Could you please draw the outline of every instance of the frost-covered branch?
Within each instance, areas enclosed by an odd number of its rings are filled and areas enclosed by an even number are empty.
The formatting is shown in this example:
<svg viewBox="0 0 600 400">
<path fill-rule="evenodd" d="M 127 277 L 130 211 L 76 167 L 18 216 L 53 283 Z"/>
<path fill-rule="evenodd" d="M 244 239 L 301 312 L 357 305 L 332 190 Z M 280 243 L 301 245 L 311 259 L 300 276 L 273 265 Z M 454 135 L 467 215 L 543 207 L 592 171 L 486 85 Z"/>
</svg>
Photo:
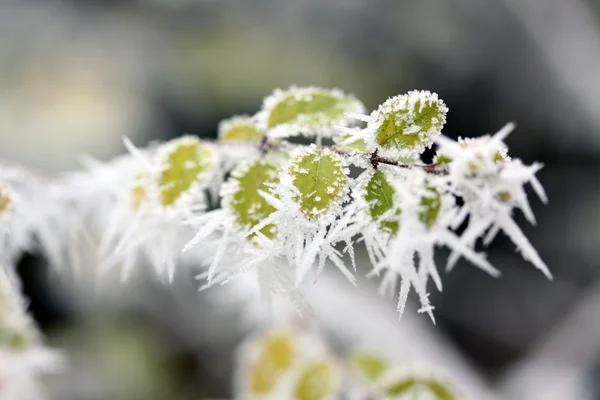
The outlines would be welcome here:
<svg viewBox="0 0 600 400">
<path fill-rule="evenodd" d="M 421 311 L 433 316 L 433 308 L 428 299 L 429 282 L 442 291 L 442 275 L 434 261 L 434 248 L 443 245 L 452 251 L 446 269 L 451 269 L 461 256 L 493 277 L 501 274 L 474 245 L 480 237 L 487 244 L 501 231 L 508 235 L 525 258 L 550 278 L 549 270 L 512 218 L 516 209 L 521 210 L 531 224 L 535 222 L 524 187 L 529 184 L 544 203 L 547 198 L 535 175 L 542 165 L 527 165 L 508 156 L 504 140 L 514 127 L 510 124 L 493 135 L 455 141 L 441 135 L 448 109 L 438 95 L 425 91 L 413 91 L 389 99 L 368 115 L 361 101 L 339 90 L 294 87 L 276 91 L 265 99 L 262 107 L 254 116 L 237 116 L 220 123 L 218 140 L 203 140 L 191 135 L 139 149 L 126 139 L 128 154 L 105 163 L 87 159 L 83 170 L 49 181 L 24 180 L 19 186 L 0 177 L 5 189 L 0 195 L 10 207 L 0 208 L 2 227 L 14 240 L 5 243 L 3 253 L 11 254 L 38 245 L 56 266 L 97 265 L 100 274 L 118 270 L 123 280 L 129 279 L 139 265 L 149 265 L 160 280 L 171 281 L 184 255 L 206 268 L 199 276 L 205 282 L 202 289 L 230 281 L 254 269 L 266 299 L 278 292 L 290 298 L 303 309 L 303 287 L 317 280 L 326 265 L 333 265 L 354 285 L 356 272 L 355 249 L 359 243 L 366 248 L 372 267 L 370 275 L 381 277 L 381 293 L 397 297 L 400 315 L 412 289 L 421 301 Z M 419 159 L 425 149 L 437 144 L 434 164 L 423 164 Z M 73 243 L 75 238 L 96 250 L 94 255 L 84 254 Z M 455 230 L 468 220 L 467 227 L 460 236 Z M 34 221 L 27 217 L 32 209 L 37 213 Z"/>
</svg>

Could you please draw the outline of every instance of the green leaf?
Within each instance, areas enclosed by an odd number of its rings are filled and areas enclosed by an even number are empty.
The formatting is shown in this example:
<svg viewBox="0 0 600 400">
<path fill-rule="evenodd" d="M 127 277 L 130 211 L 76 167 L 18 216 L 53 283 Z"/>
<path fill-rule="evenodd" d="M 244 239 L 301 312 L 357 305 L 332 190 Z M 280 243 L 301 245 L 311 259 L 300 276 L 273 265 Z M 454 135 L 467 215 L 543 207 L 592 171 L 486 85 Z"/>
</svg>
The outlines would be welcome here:
<svg viewBox="0 0 600 400">
<path fill-rule="evenodd" d="M 377 127 L 375 134 L 375 142 L 385 150 L 394 154 L 403 155 L 419 154 L 428 146 L 432 144 L 435 137 L 440 134 L 446 118 L 447 108 L 442 100 L 438 100 L 437 94 L 426 91 L 412 91 L 407 94 L 394 97 L 389 99 L 379 107 L 375 115 L 375 123 Z"/>
<path fill-rule="evenodd" d="M 387 370 L 388 366 L 387 362 L 375 354 L 360 352 L 354 354 L 351 358 L 351 363 L 360 374 L 370 382 L 376 382 L 383 374 Z"/>
<path fill-rule="evenodd" d="M 340 203 L 344 194 L 347 181 L 346 170 L 340 156 L 327 149 L 321 149 L 313 146 L 308 150 L 298 155 L 291 160 L 289 170 L 294 185 L 297 191 L 293 197 L 306 217 L 311 220 L 315 220 L 324 214 L 333 209 Z"/>
<path fill-rule="evenodd" d="M 194 186 L 207 183 L 202 180 L 204 174 L 208 172 L 215 157 L 214 152 L 208 145 L 202 143 L 199 139 L 192 137 L 183 137 L 166 143 L 163 148 L 164 154 L 163 170 L 158 180 L 158 184 L 160 188 L 160 200 L 163 206 L 167 207 L 175 204 L 180 197 Z"/>
<path fill-rule="evenodd" d="M 333 363 L 328 360 L 322 360 L 311 363 L 305 368 L 300 377 L 296 386 L 294 400 L 322 400 L 329 399 L 335 390 L 337 377 L 337 372 Z"/>
<path fill-rule="evenodd" d="M 426 195 L 422 196 L 420 200 L 421 210 L 419 214 L 419 218 L 427 227 L 431 227 L 437 220 L 441 207 L 441 196 L 439 192 L 435 187 L 431 186 L 426 183 Z"/>
<path fill-rule="evenodd" d="M 372 175 L 365 188 L 365 199 L 369 206 L 369 212 L 371 217 L 374 222 L 378 223 L 380 228 L 392 235 L 396 234 L 399 228 L 399 222 L 397 221 L 388 219 L 382 220 L 383 215 L 392 212 L 389 210 L 396 209 L 393 214 L 397 216 L 402 212 L 394 204 L 395 190 L 388 182 L 382 169 L 377 169 Z"/>
<path fill-rule="evenodd" d="M 448 155 L 442 153 L 438 153 L 435 158 L 434 160 L 434 164 L 444 165 L 445 164 L 449 164 L 453 161 L 452 160 Z"/>
<path fill-rule="evenodd" d="M 218 136 L 220 140 L 225 141 L 237 142 L 258 141 L 264 137 L 264 132 L 260 129 L 258 127 L 255 120 L 251 117 L 247 116 L 236 116 L 223 121 L 219 125 L 219 129 Z"/>
<path fill-rule="evenodd" d="M 281 375 L 291 368 L 295 360 L 296 354 L 295 335 L 285 332 L 270 334 L 259 345 L 257 360 L 251 365 L 249 370 L 250 392 L 257 395 L 263 395 L 271 392 L 275 387 Z"/>
<path fill-rule="evenodd" d="M 279 182 L 277 165 L 261 160 L 257 160 L 245 165 L 243 165 L 233 172 L 231 179 L 237 180 L 237 187 L 229 204 L 233 212 L 240 227 L 248 231 L 251 229 L 276 210 L 273 206 L 269 204 L 258 191 L 269 192 L 273 191 L 271 186 Z M 268 225 L 261 229 L 262 234 L 269 238 L 273 238 L 275 234 L 274 226 Z"/>
<path fill-rule="evenodd" d="M 427 392 L 433 395 L 438 400 L 456 400 L 456 397 L 449 388 L 437 381 L 430 379 L 409 378 L 399 381 L 386 388 L 384 392 L 386 396 L 393 398 L 403 396 L 412 393 L 417 394 Z"/>
<path fill-rule="evenodd" d="M 263 107 L 264 126 L 268 129 L 285 126 L 293 128 L 288 134 L 295 135 L 302 133 L 310 133 L 315 134 L 321 128 L 332 128 L 332 125 L 347 125 L 349 121 L 343 114 L 348 113 L 360 113 L 364 111 L 362 103 L 352 96 L 335 89 L 331 90 L 312 87 L 292 87 L 286 90 L 277 90 L 265 100 Z"/>
</svg>

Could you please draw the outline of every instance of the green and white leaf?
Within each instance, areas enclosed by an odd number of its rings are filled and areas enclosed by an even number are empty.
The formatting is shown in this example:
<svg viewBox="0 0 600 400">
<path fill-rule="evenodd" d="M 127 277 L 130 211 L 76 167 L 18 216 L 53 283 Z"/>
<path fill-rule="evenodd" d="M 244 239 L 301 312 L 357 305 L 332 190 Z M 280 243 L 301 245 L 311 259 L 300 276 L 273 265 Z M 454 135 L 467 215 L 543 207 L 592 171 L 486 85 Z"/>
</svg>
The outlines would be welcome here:
<svg viewBox="0 0 600 400">
<path fill-rule="evenodd" d="M 355 371 L 370 384 L 377 382 L 382 376 L 388 368 L 388 362 L 378 355 L 368 352 L 360 351 L 351 355 L 350 362 Z"/>
<path fill-rule="evenodd" d="M 397 198 L 396 189 L 389 183 L 395 178 L 383 168 L 380 167 L 377 171 L 367 172 L 362 189 L 362 195 L 367 205 L 370 218 L 378 225 L 380 229 L 393 236 L 398 232 L 399 226 L 399 218 L 401 211 L 397 204 Z"/>
<path fill-rule="evenodd" d="M 339 209 L 345 195 L 348 181 L 347 175 L 348 171 L 341 157 L 328 149 L 320 149 L 312 145 L 309 149 L 293 157 L 288 168 L 288 172 L 291 178 L 294 192 L 293 199 L 299 207 L 304 216 L 310 220 L 317 220 L 327 214 L 336 213 Z"/>
<path fill-rule="evenodd" d="M 442 201 L 440 192 L 436 187 L 429 184 L 430 183 L 425 182 L 425 194 L 421 197 L 420 204 L 421 210 L 419 213 L 419 220 L 429 228 L 433 226 L 438 219 L 442 205 Z"/>
<path fill-rule="evenodd" d="M 259 397 L 267 395 L 274 392 L 282 377 L 286 372 L 287 374 L 297 361 L 298 351 L 296 343 L 297 339 L 295 335 L 291 332 L 280 331 L 282 332 L 273 332 L 266 336 L 261 338 L 256 345 L 256 348 L 252 349 L 255 354 L 254 360 L 251 360 L 247 370 L 247 385 L 249 394 Z"/>
<path fill-rule="evenodd" d="M 218 137 L 221 141 L 228 142 L 253 142 L 260 141 L 264 136 L 264 131 L 258 128 L 256 121 L 253 117 L 245 115 L 240 115 L 224 120 L 219 123 L 218 133 Z"/>
<path fill-rule="evenodd" d="M 384 395 L 386 399 L 400 399 L 423 398 L 422 396 L 430 396 L 425 398 L 431 398 L 437 400 L 458 400 L 457 396 L 449 386 L 432 377 L 409 376 L 396 380 L 395 382 L 389 383 L 379 391 Z"/>
<path fill-rule="evenodd" d="M 442 100 L 438 98 L 437 94 L 426 91 L 411 91 L 406 94 L 393 97 L 384 102 L 371 116 L 367 128 L 372 134 L 373 145 L 378 148 L 381 154 L 390 157 L 397 159 L 401 157 L 416 157 L 432 144 L 435 138 L 439 135 L 446 120 L 447 107 Z"/>
<path fill-rule="evenodd" d="M 347 117 L 346 113 L 364 113 L 364 105 L 352 95 L 346 94 L 338 89 L 326 89 L 314 87 L 297 87 L 293 86 L 286 90 L 276 90 L 264 100 L 262 110 L 257 116 L 259 127 L 267 132 L 268 137 L 286 137 L 302 135 L 309 136 L 332 136 L 335 132 L 334 126 L 349 126 L 356 121 Z"/>
<path fill-rule="evenodd" d="M 325 400 L 337 398 L 339 388 L 340 376 L 340 372 L 334 362 L 329 359 L 322 359 L 307 364 L 297 381 L 292 398 L 295 400 Z"/>
<path fill-rule="evenodd" d="M 186 136 L 169 141 L 158 148 L 158 164 L 160 169 L 156 181 L 159 191 L 159 201 L 162 207 L 166 208 L 175 206 L 184 198 L 190 199 L 202 195 L 201 190 L 209 185 L 211 178 L 218 164 L 218 153 L 212 145 L 192 136 Z"/>
<path fill-rule="evenodd" d="M 240 164 L 233 172 L 231 176 L 222 189 L 223 201 L 223 206 L 231 211 L 235 219 L 238 226 L 245 231 L 249 231 L 276 210 L 272 205 L 268 203 L 260 193 L 260 191 L 272 193 L 274 187 L 279 181 L 278 170 L 278 166 L 275 162 L 262 159 L 252 161 Z M 267 225 L 259 231 L 267 237 L 272 239 L 276 234 L 274 225 Z"/>
</svg>

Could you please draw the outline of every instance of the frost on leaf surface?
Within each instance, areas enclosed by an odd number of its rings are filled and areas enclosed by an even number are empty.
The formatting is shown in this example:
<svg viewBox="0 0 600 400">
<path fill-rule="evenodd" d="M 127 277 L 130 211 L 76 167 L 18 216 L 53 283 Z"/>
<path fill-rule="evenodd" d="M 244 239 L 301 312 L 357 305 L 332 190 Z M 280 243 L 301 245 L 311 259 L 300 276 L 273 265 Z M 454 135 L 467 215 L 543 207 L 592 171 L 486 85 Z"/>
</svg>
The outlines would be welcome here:
<svg viewBox="0 0 600 400">
<path fill-rule="evenodd" d="M 373 221 L 377 223 L 381 229 L 393 235 L 397 233 L 399 226 L 399 222 L 391 217 L 396 217 L 400 214 L 400 210 L 394 203 L 396 194 L 396 190 L 390 184 L 383 170 L 379 169 L 373 172 L 365 187 L 364 197 L 368 205 L 370 215 Z"/>
<path fill-rule="evenodd" d="M 260 141 L 264 136 L 264 131 L 258 128 L 255 119 L 249 116 L 236 116 L 223 121 L 219 124 L 218 135 L 219 139 L 223 141 L 237 142 Z"/>
<path fill-rule="evenodd" d="M 361 102 L 354 97 L 336 89 L 331 90 L 313 87 L 292 87 L 286 90 L 277 90 L 270 96 L 265 99 L 263 106 L 263 111 L 259 114 L 262 127 L 268 130 L 276 130 L 269 133 L 275 136 L 290 136 L 302 134 L 330 133 L 332 125 L 347 125 L 351 122 L 344 114 L 349 113 L 359 113 L 364 112 L 364 107 Z"/>
<path fill-rule="evenodd" d="M 436 136 L 440 134 L 446 119 L 447 108 L 442 100 L 438 99 L 437 94 L 426 91 L 412 91 L 407 94 L 390 98 L 379 107 L 373 114 L 369 124 L 375 128 L 375 141 L 377 146 L 382 149 L 384 154 L 395 157 L 412 157 L 421 153 L 426 147 L 431 145 Z"/>
<path fill-rule="evenodd" d="M 324 400 L 332 398 L 336 392 L 337 386 L 336 382 L 338 379 L 337 375 L 338 373 L 334 364 L 329 360 L 325 359 L 312 362 L 305 367 L 297 382 L 294 395 L 294 400 Z"/>
<path fill-rule="evenodd" d="M 232 173 L 232 180 L 233 188 L 232 193 L 228 195 L 227 205 L 233 213 L 239 226 L 245 230 L 249 231 L 277 209 L 267 202 L 260 192 L 271 192 L 272 186 L 278 182 L 278 169 L 276 165 L 262 160 L 257 160 L 250 163 L 243 164 Z M 275 236 L 275 228 L 271 223 L 260 230 L 262 234 L 271 239 Z"/>
<path fill-rule="evenodd" d="M 301 153 L 291 160 L 289 167 L 289 174 L 292 178 L 292 183 L 295 188 L 294 200 L 299 206 L 304 215 L 311 220 L 315 220 L 324 214 L 339 206 L 345 192 L 347 182 L 346 169 L 340 156 L 326 149 L 319 149 L 313 145 L 308 151 Z"/>
<path fill-rule="evenodd" d="M 204 176 L 210 169 L 215 157 L 214 151 L 208 145 L 193 137 L 189 136 L 174 140 L 165 144 L 162 165 L 162 171 L 158 179 L 158 184 L 160 188 L 160 198 L 161 204 L 165 207 L 174 205 L 181 196 L 192 189 L 196 189 L 207 183 L 203 181 Z"/>
</svg>

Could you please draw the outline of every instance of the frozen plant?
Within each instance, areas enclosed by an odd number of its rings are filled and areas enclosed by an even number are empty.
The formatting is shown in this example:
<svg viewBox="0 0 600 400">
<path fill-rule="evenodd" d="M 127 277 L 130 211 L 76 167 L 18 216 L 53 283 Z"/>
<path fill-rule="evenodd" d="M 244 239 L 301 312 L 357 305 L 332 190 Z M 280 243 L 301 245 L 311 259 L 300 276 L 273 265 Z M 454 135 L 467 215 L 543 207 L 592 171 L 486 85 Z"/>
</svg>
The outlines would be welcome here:
<svg viewBox="0 0 600 400">
<path fill-rule="evenodd" d="M 442 275 L 434 261 L 434 248 L 444 246 L 452 250 L 446 268 L 450 270 L 461 257 L 493 276 L 501 274 L 474 245 L 480 237 L 486 245 L 501 231 L 511 239 L 524 258 L 550 278 L 549 270 L 512 218 L 519 209 L 531 223 L 536 223 L 524 189 L 529 183 L 543 202 L 547 198 L 535 175 L 541 165 L 528 165 L 508 156 L 504 140 L 514 127 L 511 123 L 492 135 L 455 141 L 442 135 L 448 109 L 435 92 L 413 91 L 389 98 L 369 115 L 360 100 L 337 89 L 292 87 L 274 92 L 264 100 L 262 108 L 253 116 L 236 116 L 219 124 L 218 139 L 209 140 L 188 136 L 138 149 L 126 139 L 128 154 L 106 163 L 87 159 L 87 170 L 35 185 L 53 187 L 50 205 L 58 209 L 36 218 L 37 225 L 27 227 L 24 234 L 43 238 L 48 226 L 54 226 L 58 215 L 68 214 L 61 227 L 54 228 L 53 240 L 42 240 L 42 249 L 53 255 L 52 262 L 77 267 L 97 264 L 103 273 L 117 269 L 125 279 L 140 265 L 150 265 L 156 277 L 168 283 L 176 276 L 183 257 L 207 268 L 197 277 L 204 281 L 202 288 L 223 284 L 251 271 L 257 276 L 265 299 L 277 292 L 289 297 L 302 308 L 303 287 L 317 280 L 324 268 L 336 268 L 354 285 L 356 272 L 355 246 L 365 246 L 372 267 L 369 275 L 381 277 L 381 293 L 398 297 L 398 310 L 401 314 L 411 290 L 418 296 L 422 311 L 434 318 L 428 292 L 431 283 L 442 291 Z M 85 256 L 72 247 L 72 238 L 89 238 L 87 246 L 98 250 Z M 436 145 L 436 155 L 432 165 L 421 162 L 422 151 Z M 19 189 L 1 179 L 8 189 L 19 195 Z M 32 207 L 45 207 L 34 199 L 29 201 Z M 460 235 L 456 228 L 467 225 Z M 2 225 L 14 220 L 0 219 Z"/>
</svg>

